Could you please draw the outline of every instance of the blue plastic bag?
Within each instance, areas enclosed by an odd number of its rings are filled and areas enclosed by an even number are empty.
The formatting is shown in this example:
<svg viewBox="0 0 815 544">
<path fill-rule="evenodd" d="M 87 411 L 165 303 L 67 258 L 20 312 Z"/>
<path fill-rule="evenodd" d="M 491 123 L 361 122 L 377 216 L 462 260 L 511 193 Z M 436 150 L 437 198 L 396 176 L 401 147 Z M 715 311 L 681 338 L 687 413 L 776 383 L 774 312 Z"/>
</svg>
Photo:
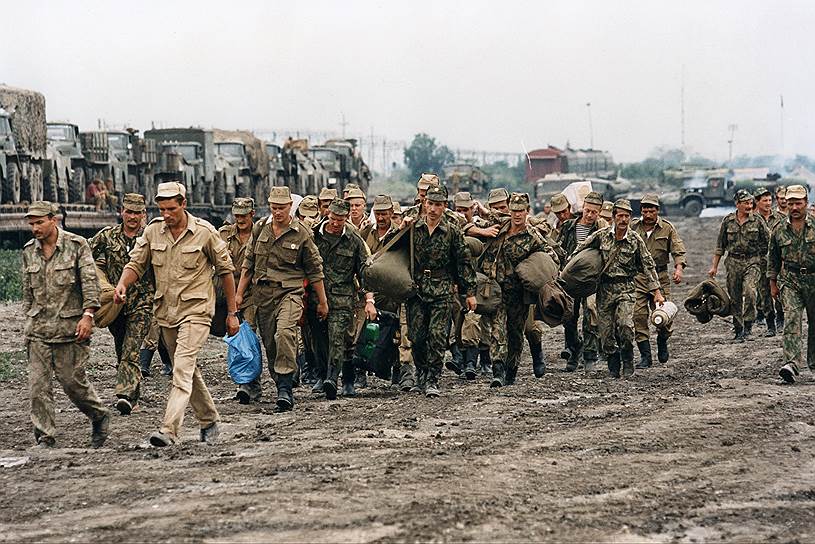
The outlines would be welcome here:
<svg viewBox="0 0 815 544">
<path fill-rule="evenodd" d="M 233 336 L 225 336 L 224 340 L 228 346 L 227 361 L 228 373 L 236 384 L 247 384 L 259 377 L 262 371 L 262 361 L 260 340 L 247 321 L 242 321 L 238 332 Z"/>
</svg>

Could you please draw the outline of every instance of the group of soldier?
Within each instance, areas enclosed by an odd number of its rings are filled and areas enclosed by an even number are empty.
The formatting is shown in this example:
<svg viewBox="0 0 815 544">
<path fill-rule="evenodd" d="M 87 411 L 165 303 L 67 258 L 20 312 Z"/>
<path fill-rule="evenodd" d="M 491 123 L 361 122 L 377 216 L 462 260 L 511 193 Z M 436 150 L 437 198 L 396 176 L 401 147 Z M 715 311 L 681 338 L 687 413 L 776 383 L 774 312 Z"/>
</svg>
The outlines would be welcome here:
<svg viewBox="0 0 815 544">
<path fill-rule="evenodd" d="M 400 326 L 393 340 L 392 383 L 399 389 L 437 398 L 446 351 L 451 351 L 446 367 L 468 381 L 487 374 L 491 388 L 514 384 L 525 338 L 529 346 L 536 378 L 546 373 L 541 324 L 515 268 L 528 257 L 542 251 L 561 269 L 571 257 L 590 247 L 601 252 L 604 262 L 595 296 L 575 300 L 573 316 L 565 322 L 564 371 L 591 370 L 602 355 L 613 378 L 627 377 L 653 364 L 649 326 L 649 313 L 670 296 L 670 284 L 682 282 L 686 248 L 673 225 L 659 215 L 659 195 L 646 193 L 641 201 L 641 218 L 632 220 L 632 205 L 625 199 L 607 203 L 598 192 L 585 194 L 579 213 L 563 194 L 555 195 L 542 215 L 532 217 L 528 195 L 494 188 L 484 206 L 464 191 L 450 196 L 435 174 L 422 174 L 413 206 L 403 209 L 387 195 L 376 196 L 369 216 L 366 195 L 355 185 L 304 197 L 296 207 L 287 187 L 272 187 L 268 200 L 270 215 L 258 220 L 252 198 L 236 198 L 231 209 L 235 221 L 218 229 L 187 211 L 185 186 L 174 182 L 160 183 L 155 200 L 161 215 L 148 223 L 143 196 L 129 193 L 122 198 L 121 224 L 104 229 L 88 241 L 59 228 L 51 203 L 33 202 L 27 215 L 34 237 L 23 250 L 25 331 L 31 368 L 31 415 L 38 446 L 53 447 L 55 428 L 51 376 L 54 372 L 69 397 L 92 421 L 92 445 L 99 448 L 107 438 L 110 415 L 84 374 L 95 313 L 100 306 L 100 275 L 114 286 L 112 298 L 121 308 L 110 326 L 118 361 L 114 407 L 124 416 L 138 407 L 141 379 L 149 375 L 153 353 L 158 349 L 173 380 L 162 424 L 148 439 L 155 448 L 178 443 L 187 404 L 191 405 L 200 428 L 201 442 L 217 442 L 220 418 L 196 359 L 209 335 L 218 294 L 227 306 L 226 333 L 235 335 L 243 318 L 260 336 L 276 391 L 275 412 L 293 410 L 297 383 L 310 384 L 312 395 L 353 397 L 367 385 L 367 373 L 354 365 L 353 352 L 363 327 L 385 312 L 397 316 Z M 803 196 L 803 220 L 798 211 L 799 191 L 788 187 L 789 217 L 781 217 L 771 235 L 764 219 L 738 211 L 725 219 L 711 275 L 715 275 L 719 255 L 726 252 L 730 295 L 747 294 L 743 318 L 733 318 L 738 338 L 747 335 L 755 318 L 749 296 L 765 276 L 773 298 L 780 290 L 786 316 L 783 377 L 798 372 L 801 358 L 793 329 L 800 335 L 801 310 L 813 311 L 815 285 L 807 274 L 815 270 L 815 230 Z M 366 290 L 366 270 L 375 255 L 404 234 L 410 239 L 413 292 L 407 300 L 389 300 L 387 294 Z M 501 287 L 496 309 L 488 314 L 476 313 L 480 277 Z M 263 395 L 260 377 L 237 388 L 236 398 L 242 405 L 258 401 Z M 657 332 L 657 360 L 667 363 L 670 326 Z M 765 258 L 767 274 L 758 274 L 741 260 Z M 758 241 L 764 243 L 761 255 L 753 254 Z M 813 346 L 811 328 L 808 356 L 811 364 Z M 634 365 L 634 344 L 641 357 Z M 764 309 L 768 325 L 772 309 Z"/>
</svg>

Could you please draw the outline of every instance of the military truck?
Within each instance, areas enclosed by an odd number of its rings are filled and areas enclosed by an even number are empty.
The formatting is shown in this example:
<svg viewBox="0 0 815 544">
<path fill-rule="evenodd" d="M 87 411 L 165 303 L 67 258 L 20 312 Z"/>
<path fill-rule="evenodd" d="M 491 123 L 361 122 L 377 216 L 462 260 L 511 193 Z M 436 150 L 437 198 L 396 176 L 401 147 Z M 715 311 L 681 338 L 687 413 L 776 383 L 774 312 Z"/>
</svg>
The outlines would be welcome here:
<svg viewBox="0 0 815 544">
<path fill-rule="evenodd" d="M 104 181 L 112 180 L 114 193 L 121 199 L 122 195 L 129 192 L 147 193 L 154 187 L 153 172 L 156 160 L 155 147 L 154 142 L 140 138 L 136 129 L 123 130 L 101 130 L 80 132 L 80 143 L 85 162 L 85 180 L 98 178 Z"/>
<path fill-rule="evenodd" d="M 266 145 L 252 133 L 248 131 L 238 130 L 230 131 L 214 129 L 215 151 L 215 198 L 216 204 L 230 204 L 235 197 L 252 197 L 258 202 L 263 202 L 268 197 L 269 189 L 269 162 L 266 152 Z"/>
<path fill-rule="evenodd" d="M 63 203 L 83 203 L 86 180 L 86 162 L 83 154 L 77 125 L 69 123 L 49 123 L 47 125 L 47 158 L 43 165 L 44 187 L 44 198 L 49 201 Z"/>
<path fill-rule="evenodd" d="M 589 177 L 572 173 L 553 173 L 539 179 L 535 182 L 533 207 L 536 212 L 542 211 L 544 204 L 550 200 L 552 196 L 561 192 L 573 183 L 587 181 L 591 183 L 591 190 L 599 192 L 603 195 L 604 200 L 613 201 L 619 198 L 628 197 L 627 193 L 632 189 L 629 181 L 621 178 L 611 180 L 593 177 Z"/>
<path fill-rule="evenodd" d="M 447 187 L 451 195 L 461 191 L 465 191 L 470 192 L 473 197 L 478 198 L 484 197 L 488 193 L 490 186 L 487 176 L 479 167 L 471 164 L 462 163 L 449 165 L 443 167 L 443 180 Z"/>
<path fill-rule="evenodd" d="M 43 175 L 42 164 L 46 157 L 46 126 L 45 97 L 40 93 L 33 91 L 0 85 L 0 178 L 2 203 L 15 204 L 43 199 Z"/>
<path fill-rule="evenodd" d="M 204 204 L 215 205 L 215 148 L 213 131 L 194 127 L 187 128 L 168 128 L 147 130 L 144 134 L 145 139 L 154 141 L 157 148 L 157 162 L 155 175 L 157 182 L 170 181 L 179 181 L 184 183 L 191 198 L 189 202 L 195 205 Z"/>
<path fill-rule="evenodd" d="M 312 146 L 312 156 L 316 158 L 319 154 L 324 156 L 318 159 L 329 173 L 329 186 L 336 188 L 340 194 L 348 183 L 356 183 L 367 194 L 372 176 L 370 170 L 361 156 L 356 139 L 329 139 L 322 145 Z M 319 150 L 334 150 L 337 154 L 332 158 L 326 153 Z"/>
</svg>

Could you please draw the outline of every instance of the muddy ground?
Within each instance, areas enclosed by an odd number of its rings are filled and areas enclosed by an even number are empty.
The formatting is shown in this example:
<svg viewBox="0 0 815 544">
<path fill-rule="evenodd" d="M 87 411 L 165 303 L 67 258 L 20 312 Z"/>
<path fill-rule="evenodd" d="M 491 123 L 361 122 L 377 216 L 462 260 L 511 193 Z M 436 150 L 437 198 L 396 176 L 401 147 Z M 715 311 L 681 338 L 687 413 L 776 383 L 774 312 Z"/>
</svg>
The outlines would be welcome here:
<svg viewBox="0 0 815 544">
<path fill-rule="evenodd" d="M 813 376 L 805 370 L 796 386 L 782 386 L 777 376 L 781 355 L 781 337 L 730 345 L 730 322 L 721 318 L 702 326 L 682 311 L 673 337 L 671 362 L 637 374 L 629 381 L 610 380 L 603 372 L 566 374 L 558 357 L 563 329 L 548 330 L 544 341 L 551 372 L 535 380 L 527 353 L 516 386 L 490 391 L 485 380 L 466 384 L 448 373 L 443 378 L 444 395 L 436 400 L 394 392 L 378 380 L 357 399 L 329 401 L 312 398 L 305 387 L 296 391 L 296 411 L 283 415 L 273 414 L 273 397 L 247 408 L 231 400 L 234 388 L 226 374 L 224 343 L 211 338 L 200 360 L 223 419 L 220 445 L 199 446 L 194 418 L 188 413 L 182 445 L 165 451 L 148 447 L 145 437 L 160 424 L 169 381 L 160 375 L 147 379 L 141 409 L 129 417 L 113 416 L 110 439 L 102 450 L 88 449 L 90 423 L 58 392 L 58 450 L 29 451 L 33 441 L 28 416 L 25 368 L 18 365 L 18 376 L 0 384 L 0 458 L 30 457 L 24 465 L 0 469 L 0 541 L 343 541 L 778 541 L 815 541 L 815 392 Z M 686 283 L 674 291 L 677 301 L 707 272 L 719 218 L 676 221 L 690 249 Z M 113 399 L 114 366 L 112 340 L 106 331 L 96 332 L 90 374 L 99 394 Z M 7 306 L 0 338 L 0 351 L 5 362 L 23 359 L 22 318 L 18 306 Z"/>
</svg>

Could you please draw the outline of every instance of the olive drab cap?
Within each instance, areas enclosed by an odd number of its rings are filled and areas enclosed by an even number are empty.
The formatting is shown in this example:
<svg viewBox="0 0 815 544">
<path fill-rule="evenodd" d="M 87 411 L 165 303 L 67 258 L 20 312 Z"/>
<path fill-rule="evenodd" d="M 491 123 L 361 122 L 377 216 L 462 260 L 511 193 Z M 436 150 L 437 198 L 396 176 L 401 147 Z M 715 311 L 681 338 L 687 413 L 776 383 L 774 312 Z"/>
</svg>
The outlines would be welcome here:
<svg viewBox="0 0 815 544">
<path fill-rule="evenodd" d="M 566 196 L 560 193 L 551 197 L 550 201 L 551 209 L 554 213 L 562 212 L 569 208 L 570 204 Z"/>
<path fill-rule="evenodd" d="M 243 215 L 248 214 L 254 210 L 255 203 L 253 198 L 245 197 L 239 197 L 234 200 L 232 206 L 232 211 L 233 215 Z"/>
<path fill-rule="evenodd" d="M 270 193 L 268 199 L 268 204 L 276 204 L 281 205 L 288 204 L 292 203 L 292 200 L 289 187 L 283 186 L 275 186 L 271 188 Z"/>
<path fill-rule="evenodd" d="M 509 209 L 512 211 L 523 211 L 529 209 L 529 197 L 527 193 L 512 193 L 512 194 L 509 200 Z"/>
<path fill-rule="evenodd" d="M 373 202 L 372 211 L 393 211 L 393 203 L 391 197 L 387 195 L 380 194 L 375 197 Z"/>
<path fill-rule="evenodd" d="M 338 191 L 334 188 L 323 188 L 320 192 L 319 197 L 318 195 L 318 200 L 323 201 L 328 200 L 330 201 L 338 197 Z"/>
<path fill-rule="evenodd" d="M 641 205 L 648 205 L 658 207 L 660 206 L 659 202 L 659 198 L 658 194 L 654 193 L 645 193 L 641 199 Z"/>
<path fill-rule="evenodd" d="M 53 206 L 51 202 L 45 201 L 35 201 L 29 205 L 29 207 L 25 215 L 27 217 L 42 217 L 56 214 Z"/>
<path fill-rule="evenodd" d="M 488 198 L 488 204 L 493 204 L 504 201 L 509 200 L 510 195 L 506 188 L 498 188 L 490 191 Z"/>
<path fill-rule="evenodd" d="M 613 208 L 613 203 L 610 201 L 604 201 L 599 214 L 600 217 L 609 220 L 612 218 Z"/>
<path fill-rule="evenodd" d="M 350 206 L 349 201 L 337 198 L 333 200 L 329 206 L 329 212 L 333 213 L 337 215 L 348 215 L 350 212 Z"/>
<path fill-rule="evenodd" d="M 417 183 L 417 190 L 427 190 L 431 186 L 436 185 L 436 186 L 440 185 L 440 180 L 436 174 L 428 173 L 423 173 L 420 177 Z"/>
<path fill-rule="evenodd" d="M 165 182 L 159 184 L 157 188 L 156 197 L 158 199 L 164 199 L 173 198 L 177 196 L 186 197 L 186 189 L 183 184 L 176 182 Z"/>
<path fill-rule="evenodd" d="M 394 201 L 393 204 L 393 214 L 396 215 L 401 216 L 403 212 L 402 211 L 401 206 L 398 202 Z"/>
<path fill-rule="evenodd" d="M 786 191 L 786 187 L 782 185 L 778 185 L 775 190 L 776 196 L 779 197 L 784 198 L 785 196 Z"/>
<path fill-rule="evenodd" d="M 349 183 L 343 188 L 343 193 L 346 194 L 355 189 L 360 189 L 359 185 L 355 183 Z"/>
<path fill-rule="evenodd" d="M 613 205 L 613 209 L 618 209 L 627 211 L 630 213 L 632 212 L 632 208 L 630 202 L 626 199 L 620 198 L 615 201 Z"/>
<path fill-rule="evenodd" d="M 584 198 L 583 202 L 585 203 L 599 205 L 597 206 L 602 206 L 603 202 L 603 197 L 599 192 L 593 191 L 587 194 Z"/>
<path fill-rule="evenodd" d="M 735 194 L 734 199 L 736 203 L 740 202 L 753 200 L 753 196 L 745 189 L 739 189 Z"/>
<path fill-rule="evenodd" d="M 308 195 L 303 198 L 298 207 L 298 212 L 301 216 L 306 217 L 316 217 L 319 213 L 319 203 L 317 198 L 313 195 Z"/>
<path fill-rule="evenodd" d="M 349 191 L 347 188 L 347 194 L 344 198 L 347 200 L 355 198 L 359 198 L 366 199 L 365 193 L 358 187 L 351 187 Z"/>
<path fill-rule="evenodd" d="M 144 196 L 140 194 L 134 193 L 126 193 L 123 198 L 122 203 L 122 207 L 130 211 L 139 212 L 143 212 L 146 208 L 146 204 Z"/>
<path fill-rule="evenodd" d="M 791 185 L 786 188 L 786 199 L 807 199 L 807 191 L 805 187 L 801 185 Z"/>
<path fill-rule="evenodd" d="M 762 186 L 754 190 L 753 195 L 756 199 L 760 198 L 766 195 L 772 195 L 772 192 L 767 188 Z"/>
<path fill-rule="evenodd" d="M 475 203 L 470 193 L 465 191 L 463 191 L 455 194 L 453 198 L 454 206 L 457 207 L 468 208 L 472 207 Z"/>
<path fill-rule="evenodd" d="M 430 201 L 437 202 L 442 202 L 446 203 L 448 200 L 448 193 L 446 187 L 438 185 L 434 185 L 429 187 L 427 191 L 426 199 Z"/>
</svg>

